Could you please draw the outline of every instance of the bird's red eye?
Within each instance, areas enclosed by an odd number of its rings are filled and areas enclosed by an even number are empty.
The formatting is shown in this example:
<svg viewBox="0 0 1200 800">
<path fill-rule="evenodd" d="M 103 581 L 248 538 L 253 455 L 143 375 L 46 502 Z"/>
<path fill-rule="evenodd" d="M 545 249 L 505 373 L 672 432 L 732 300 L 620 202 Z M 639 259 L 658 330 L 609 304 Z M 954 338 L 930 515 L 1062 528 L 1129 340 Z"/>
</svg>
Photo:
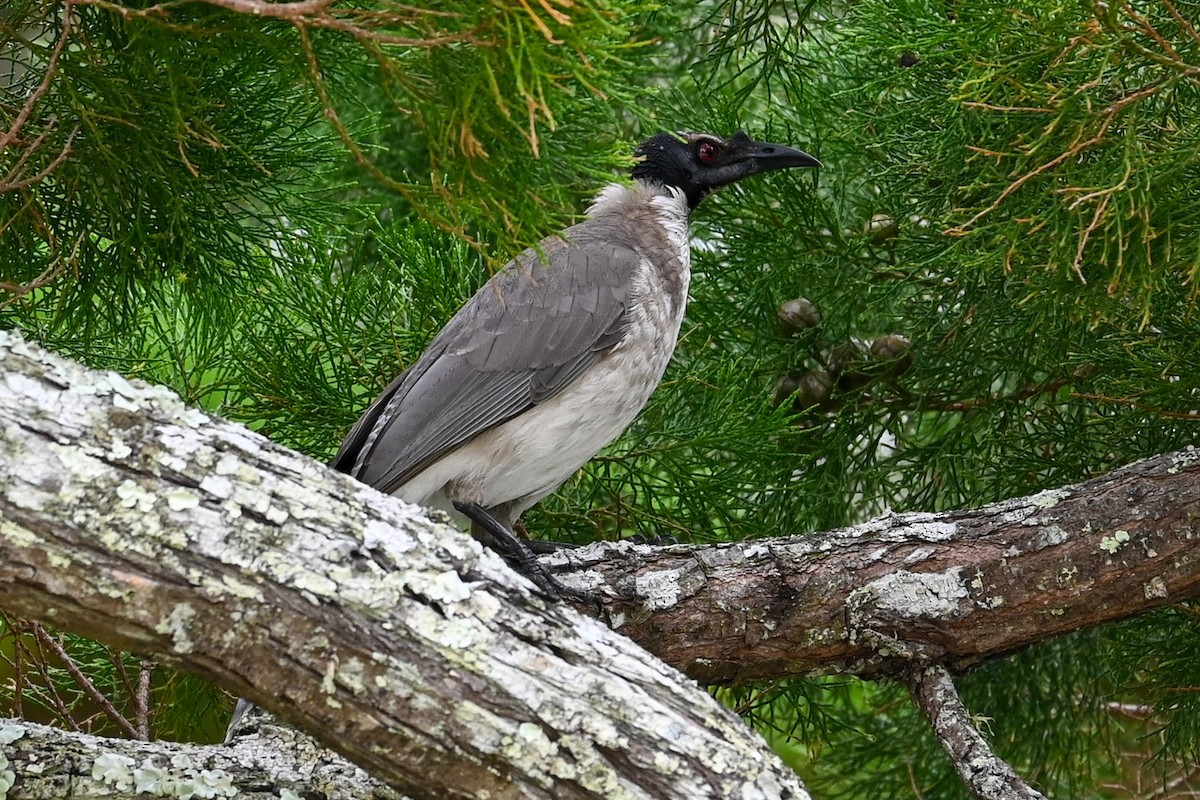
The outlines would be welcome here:
<svg viewBox="0 0 1200 800">
<path fill-rule="evenodd" d="M 702 142 L 697 149 L 697 156 L 701 163 L 706 165 L 710 165 L 716 161 L 717 157 L 717 148 L 712 142 Z"/>
</svg>

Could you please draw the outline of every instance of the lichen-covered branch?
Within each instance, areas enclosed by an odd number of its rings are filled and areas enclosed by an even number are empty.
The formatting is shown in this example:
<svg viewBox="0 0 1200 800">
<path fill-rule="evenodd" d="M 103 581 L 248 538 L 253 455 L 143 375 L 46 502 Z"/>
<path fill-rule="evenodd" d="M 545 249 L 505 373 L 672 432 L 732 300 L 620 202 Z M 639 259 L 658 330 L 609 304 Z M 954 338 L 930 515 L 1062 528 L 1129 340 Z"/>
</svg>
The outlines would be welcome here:
<svg viewBox="0 0 1200 800">
<path fill-rule="evenodd" d="M 615 627 L 703 683 L 723 684 L 796 675 L 847 672 L 863 676 L 904 677 L 913 662 L 946 664 L 957 671 L 1072 631 L 1200 597 L 1200 451 L 1191 448 L 1136 463 L 1084 483 L 966 511 L 931 514 L 892 514 L 846 530 L 717 546 L 650 548 L 611 543 L 547 556 L 563 581 L 605 594 Z"/>
<path fill-rule="evenodd" d="M 7 336 L 0 348 L 0 606 L 186 667 L 263 704 L 398 786 L 431 785 L 430 792 L 525 791 L 527 796 L 588 797 L 624 790 L 632 796 L 723 796 L 730 785 L 774 787 L 765 795 L 803 797 L 802 790 L 738 724 L 669 671 L 600 625 L 547 605 L 485 549 L 414 511 L 230 424 L 184 409 L 171 394 L 69 366 Z M 542 557 L 565 582 L 602 595 L 611 625 L 702 682 L 719 683 L 829 672 L 905 677 L 925 663 L 963 669 L 1051 637 L 1200 596 L 1200 452 L 1191 449 L 1146 460 L 1084 483 L 970 511 L 888 516 L 842 531 L 710 547 L 601 544 Z M 652 743 L 664 724 L 689 733 L 665 752 Z"/>
<path fill-rule="evenodd" d="M 1031 787 L 1004 761 L 997 757 L 975 725 L 969 712 L 962 703 L 952 679 L 948 672 L 941 666 L 932 666 L 914 671 L 909 680 L 909 687 L 914 700 L 929 720 L 935 733 L 952 762 L 959 776 L 975 796 L 981 800 L 1045 800 L 1043 795 Z"/>
<path fill-rule="evenodd" d="M 401 791 L 422 798 L 807 798 L 799 781 L 741 721 L 692 683 L 618 633 L 559 604 L 548 603 L 496 556 L 456 530 L 247 430 L 187 408 L 169 390 L 130 384 L 114 374 L 91 372 L 26 343 L 11 333 L 0 333 L 0 607 L 190 670 L 254 701 Z"/>
<path fill-rule="evenodd" d="M 0 720 L 0 796 L 9 800 L 88 800 L 99 797 L 116 800 L 153 797 L 172 798 L 240 798 L 244 800 L 315 797 L 327 800 L 405 800 L 400 794 L 296 730 L 268 724 L 259 726 L 254 734 L 236 739 L 231 746 L 208 746 L 107 738 L 72 732 L 18 720 Z"/>
</svg>

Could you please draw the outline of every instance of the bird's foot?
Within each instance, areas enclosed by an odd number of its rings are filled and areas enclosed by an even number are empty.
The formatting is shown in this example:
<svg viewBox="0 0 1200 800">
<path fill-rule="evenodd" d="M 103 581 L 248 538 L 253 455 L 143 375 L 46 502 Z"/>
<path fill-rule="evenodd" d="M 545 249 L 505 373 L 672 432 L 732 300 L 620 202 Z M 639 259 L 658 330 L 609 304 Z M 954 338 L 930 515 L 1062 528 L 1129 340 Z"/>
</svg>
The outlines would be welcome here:
<svg viewBox="0 0 1200 800">
<path fill-rule="evenodd" d="M 566 586 L 557 580 L 539 560 L 530 545 L 529 541 L 518 536 L 506 525 L 487 509 L 476 503 L 465 503 L 454 501 L 455 508 L 470 519 L 486 534 L 484 541 L 506 561 L 511 568 L 528 578 L 548 597 L 554 600 L 567 600 L 594 605 L 599 610 L 603 609 L 598 597 L 590 592 Z"/>
</svg>

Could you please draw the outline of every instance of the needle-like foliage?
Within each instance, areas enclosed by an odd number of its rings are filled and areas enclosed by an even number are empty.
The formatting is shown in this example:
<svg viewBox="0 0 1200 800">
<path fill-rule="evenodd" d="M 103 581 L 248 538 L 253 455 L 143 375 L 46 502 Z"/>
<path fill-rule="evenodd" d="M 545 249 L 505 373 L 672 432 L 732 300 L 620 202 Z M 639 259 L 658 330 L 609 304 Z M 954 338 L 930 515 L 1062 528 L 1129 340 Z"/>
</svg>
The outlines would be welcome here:
<svg viewBox="0 0 1200 800">
<path fill-rule="evenodd" d="M 1197 442 L 1200 424 L 1198 149 L 1200 145 L 1200 35 L 1196 3 L 925 2 L 787 3 L 722 0 L 656 5 L 646 0 L 548 0 L 544 2 L 340 3 L 312 16 L 239 15 L 217 0 L 178 3 L 14 0 L 0 10 L 0 220 L 0 321 L 87 363 L 149 380 L 324 460 L 360 411 L 422 348 L 487 275 L 522 248 L 579 217 L 597 188 L 626 171 L 635 142 L 658 129 L 738 130 L 807 148 L 826 163 L 820 173 L 763 175 L 725 191 L 696 212 L 693 292 L 676 357 L 662 386 L 633 428 L 525 518 L 535 536 L 575 541 L 643 534 L 703 542 L 794 534 L 854 523 L 881 512 L 965 507 L 1080 480 L 1132 460 Z M 1197 747 L 1195 609 L 1181 608 L 1058 641 L 983 668 L 963 681 L 964 699 L 1001 755 L 1051 796 L 1125 797 L 1155 783 L 1193 789 Z M 764 731 L 821 797 L 965 797 L 965 791 L 901 688 L 825 679 L 721 690 L 722 697 Z M 211 736 L 213 715 L 182 713 L 159 723 L 166 732 Z M 81 645 L 70 651 L 101 674 L 124 663 Z"/>
</svg>

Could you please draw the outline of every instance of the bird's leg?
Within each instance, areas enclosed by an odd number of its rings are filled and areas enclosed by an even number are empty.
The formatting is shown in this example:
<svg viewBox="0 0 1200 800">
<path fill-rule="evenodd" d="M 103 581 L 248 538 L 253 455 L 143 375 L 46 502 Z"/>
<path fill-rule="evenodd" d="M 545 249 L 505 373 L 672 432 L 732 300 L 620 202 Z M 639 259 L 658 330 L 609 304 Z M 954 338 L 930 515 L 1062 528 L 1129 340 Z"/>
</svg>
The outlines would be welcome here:
<svg viewBox="0 0 1200 800">
<path fill-rule="evenodd" d="M 493 513 L 479 504 L 453 501 L 454 507 L 472 521 L 473 529 L 477 528 L 485 535 L 477 537 L 503 557 L 510 567 L 527 577 L 545 593 L 555 599 L 568 598 L 595 604 L 596 598 L 590 593 L 565 586 L 555 579 L 538 559 L 526 542 L 518 536 Z"/>
</svg>

